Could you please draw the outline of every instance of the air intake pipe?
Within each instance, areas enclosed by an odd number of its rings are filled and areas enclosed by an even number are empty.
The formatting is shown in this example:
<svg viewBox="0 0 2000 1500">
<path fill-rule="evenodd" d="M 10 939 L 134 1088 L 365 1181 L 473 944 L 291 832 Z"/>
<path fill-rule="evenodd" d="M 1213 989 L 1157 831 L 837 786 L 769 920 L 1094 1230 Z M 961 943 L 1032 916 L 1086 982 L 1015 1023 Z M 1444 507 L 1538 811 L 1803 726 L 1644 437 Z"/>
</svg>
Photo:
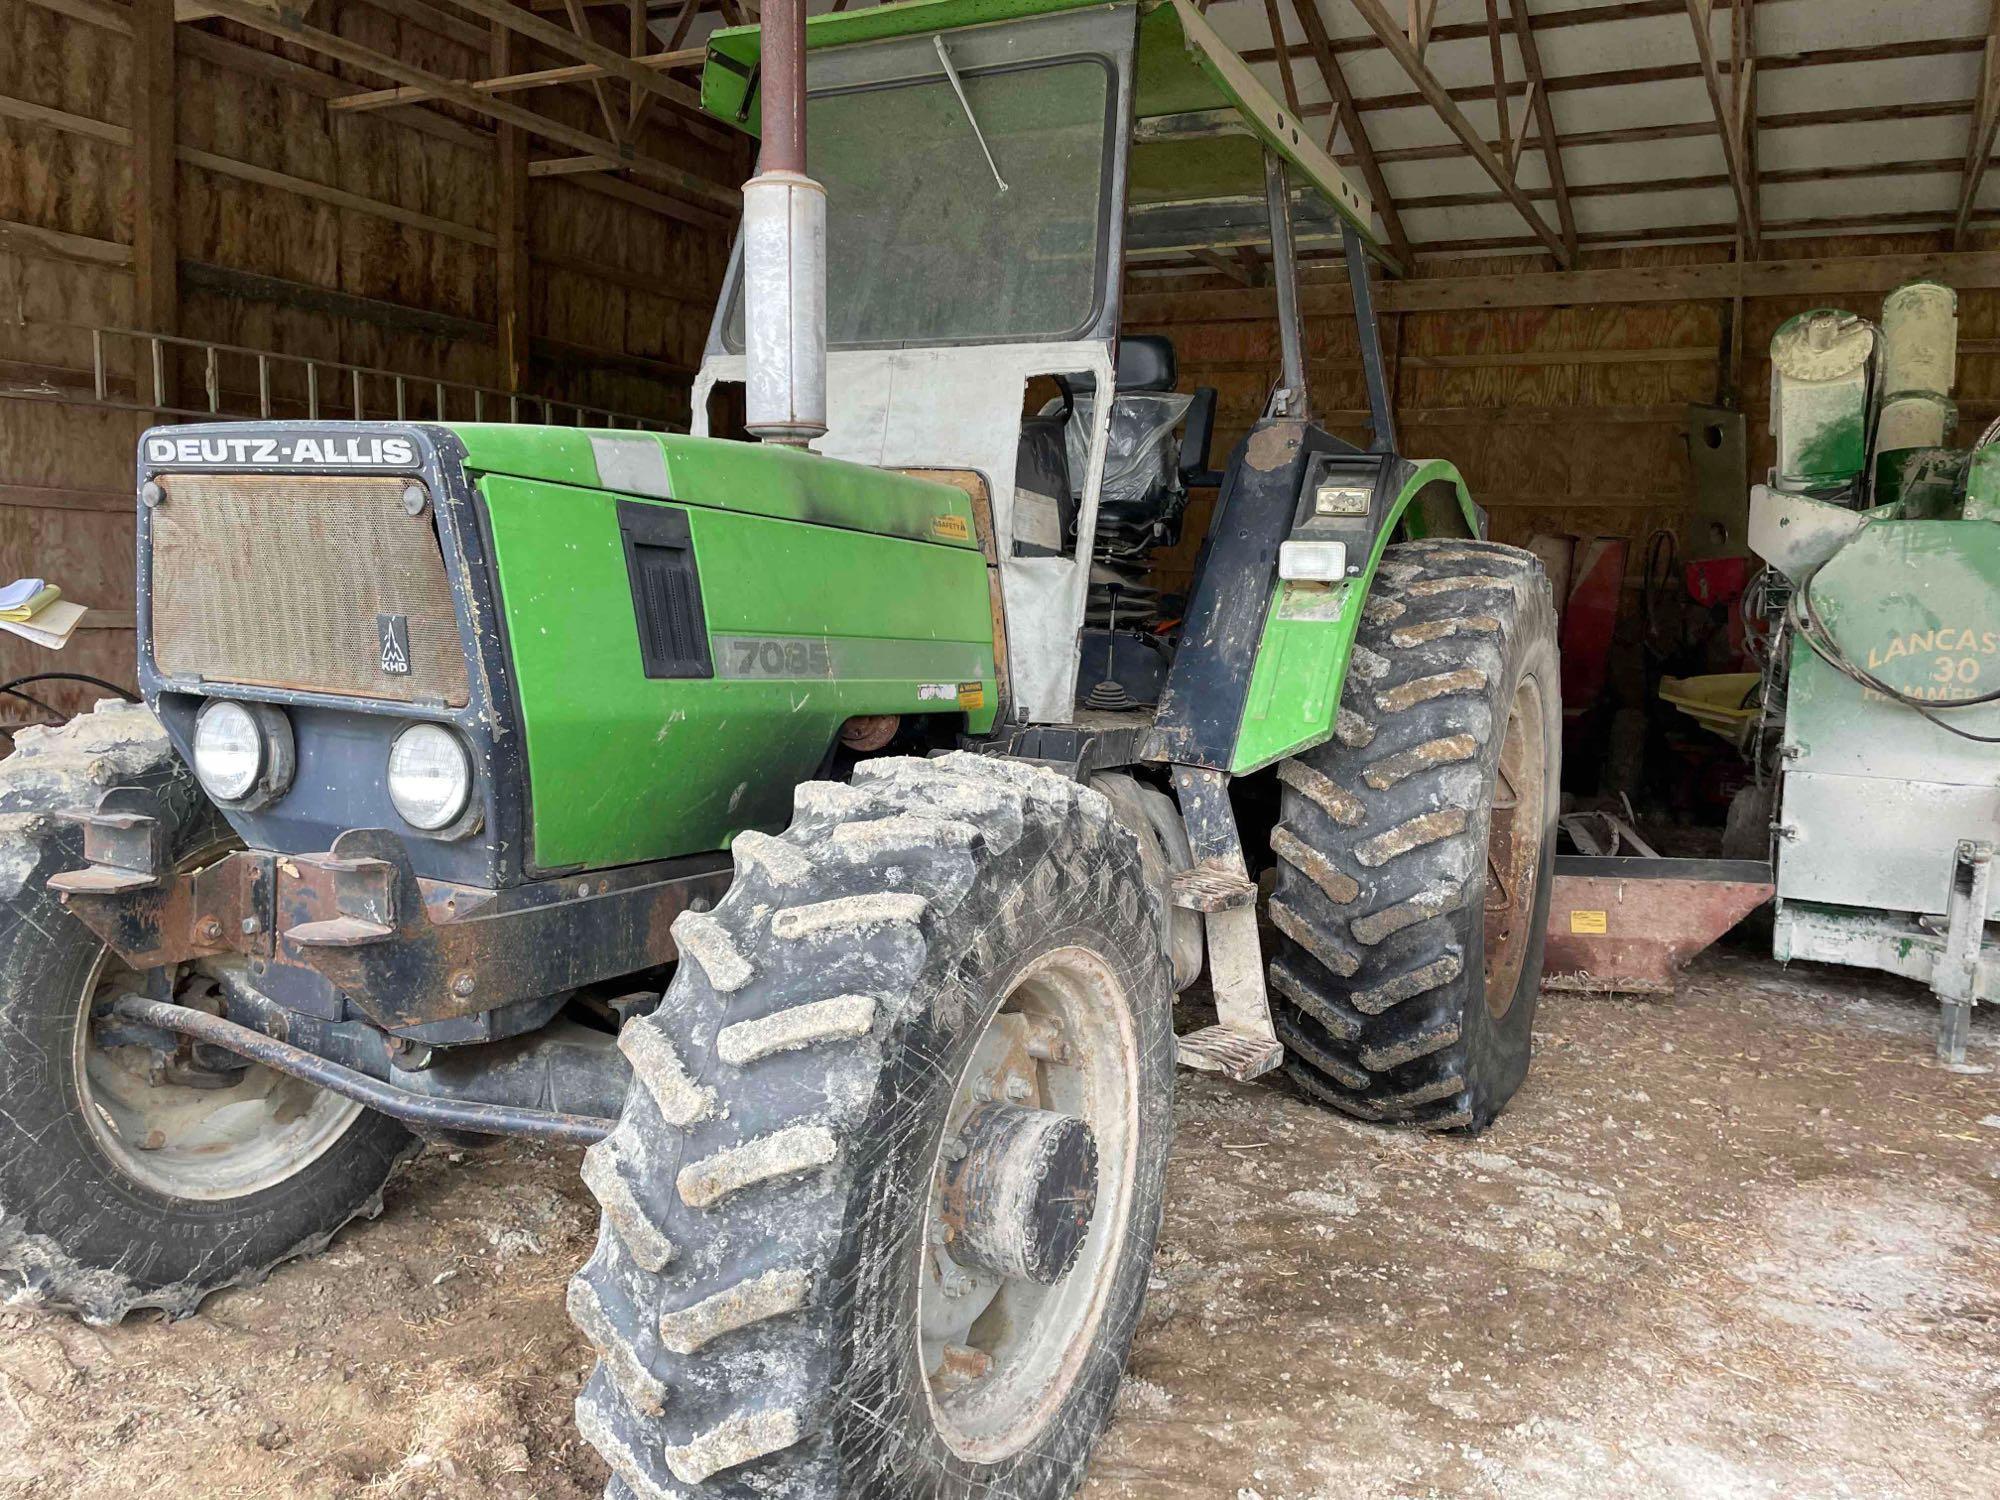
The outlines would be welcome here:
<svg viewBox="0 0 2000 1500">
<path fill-rule="evenodd" d="M 826 196 L 824 187 L 806 175 L 805 0 L 769 0 L 762 12 L 760 76 L 762 81 L 762 140 L 757 173 L 744 187 L 743 252 L 746 370 L 746 428 L 766 442 L 803 446 L 826 432 Z"/>
</svg>

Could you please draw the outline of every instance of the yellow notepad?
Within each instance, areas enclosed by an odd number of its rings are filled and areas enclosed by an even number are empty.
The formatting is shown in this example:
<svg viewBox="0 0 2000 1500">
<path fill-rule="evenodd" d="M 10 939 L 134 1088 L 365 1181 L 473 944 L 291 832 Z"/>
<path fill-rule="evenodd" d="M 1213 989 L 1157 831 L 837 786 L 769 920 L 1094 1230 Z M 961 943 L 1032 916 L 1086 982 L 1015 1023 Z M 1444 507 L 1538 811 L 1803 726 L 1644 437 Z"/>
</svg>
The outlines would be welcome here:
<svg viewBox="0 0 2000 1500">
<path fill-rule="evenodd" d="M 19 622 L 31 620 L 35 615 L 60 599 L 62 590 L 52 585 L 46 585 L 24 603 L 0 610 L 0 620 Z"/>
</svg>

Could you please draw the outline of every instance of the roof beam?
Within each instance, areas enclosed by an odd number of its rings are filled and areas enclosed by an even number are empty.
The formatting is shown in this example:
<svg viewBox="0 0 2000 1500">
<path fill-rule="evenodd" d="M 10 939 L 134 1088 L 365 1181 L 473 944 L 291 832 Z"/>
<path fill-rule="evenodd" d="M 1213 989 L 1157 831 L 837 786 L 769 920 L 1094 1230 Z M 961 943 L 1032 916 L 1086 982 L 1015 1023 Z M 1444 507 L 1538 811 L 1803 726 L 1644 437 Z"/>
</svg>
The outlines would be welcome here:
<svg viewBox="0 0 2000 1500">
<path fill-rule="evenodd" d="M 608 75 L 617 77 L 638 88 L 691 111 L 700 111 L 699 94 L 692 88 L 663 78 L 634 59 L 545 20 L 507 0 L 453 0 L 457 5 L 542 44 L 554 51 L 603 68 Z M 246 0 L 232 0 L 233 8 L 241 8 Z"/>
<path fill-rule="evenodd" d="M 1745 163 L 1743 122 L 1733 98 L 1740 90 L 1741 59 L 1731 57 L 1732 86 L 1729 96 L 1725 94 L 1711 29 L 1713 0 L 1685 0 L 1697 50 L 1701 77 L 1707 90 L 1722 146 L 1729 182 L 1736 200 L 1739 228 L 1749 257 L 1756 258 L 1760 235 L 1755 190 Z"/>
<path fill-rule="evenodd" d="M 1301 108 L 1289 49 L 1285 44 L 1281 14 L 1277 0 L 1263 0 L 1265 12 L 1280 76 L 1284 99 L 1288 109 L 1295 117 L 1300 114 Z"/>
<path fill-rule="evenodd" d="M 1407 11 L 1407 32 L 1410 44 L 1416 55 L 1420 58 L 1424 55 L 1433 36 L 1437 0 L 1408 0 Z"/>
<path fill-rule="evenodd" d="M 679 216 L 714 228 L 728 225 L 740 208 L 740 195 L 683 168 L 648 157 L 574 127 L 480 93 L 468 85 L 434 75 L 390 55 L 306 25 L 287 16 L 269 14 L 248 0 L 209 0 L 216 13 L 259 31 L 294 41 L 328 57 L 403 83 L 433 88 L 439 98 L 581 152 L 613 158 L 624 168 L 674 188 L 699 208 L 684 208 Z M 619 59 L 657 84 L 660 80 L 624 59 Z M 496 9 L 514 10 L 505 0 L 492 0 Z"/>
<path fill-rule="evenodd" d="M 607 72 L 596 64 L 579 63 L 479 80 L 458 80 L 481 94 L 498 94 L 605 78 Z M 355 93 L 327 100 L 327 108 L 335 113 L 372 111 L 420 102 L 438 97 L 432 88 L 407 85 Z M 633 59 L 645 67 L 666 70 L 697 65 L 705 58 L 705 49 L 688 49 L 651 54 Z"/>
<path fill-rule="evenodd" d="M 1318 8 L 1318 0 L 1292 0 L 1323 82 L 1331 96 L 1335 126 L 1345 133 L 1350 150 L 1382 218 L 1388 242 L 1397 260 L 1406 268 L 1410 265 L 1409 244 L 1399 213 L 1360 115 Z M 1335 128 L 1330 127 L 1325 148 L 1332 151 Z"/>
<path fill-rule="evenodd" d="M 1973 102 L 1973 119 L 1952 234 L 1953 248 L 1960 248 L 1968 231 L 1980 190 L 2000 133 L 2000 0 L 1993 0 L 1977 96 Z"/>
<path fill-rule="evenodd" d="M 1578 252 L 1578 236 L 1562 154 L 1562 144 L 1555 124 L 1533 20 L 1527 0 L 1510 0 L 1517 43 L 1530 86 L 1530 109 L 1534 116 L 1546 169 L 1550 180 L 1564 242 L 1573 264 Z"/>
<path fill-rule="evenodd" d="M 1563 268 L 1571 264 L 1566 244 L 1544 220 L 1506 165 L 1488 148 L 1482 132 L 1475 128 L 1451 99 L 1448 91 L 1430 72 L 1380 0 L 1350 0 L 1356 10 L 1442 120 L 1479 165 L 1488 174 Z"/>
</svg>

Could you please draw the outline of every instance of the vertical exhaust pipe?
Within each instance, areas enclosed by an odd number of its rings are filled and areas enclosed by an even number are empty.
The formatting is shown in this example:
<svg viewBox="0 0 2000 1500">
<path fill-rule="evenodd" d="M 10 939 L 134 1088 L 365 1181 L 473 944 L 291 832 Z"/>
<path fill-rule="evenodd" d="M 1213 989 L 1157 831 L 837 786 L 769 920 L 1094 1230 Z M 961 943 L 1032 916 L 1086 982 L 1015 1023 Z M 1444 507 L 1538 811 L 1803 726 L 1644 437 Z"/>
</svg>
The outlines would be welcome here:
<svg viewBox="0 0 2000 1500">
<path fill-rule="evenodd" d="M 767 0 L 762 11 L 760 76 L 762 80 L 762 140 L 756 175 L 744 186 L 743 255 L 746 368 L 746 427 L 763 441 L 802 447 L 826 432 L 826 190 L 806 174 L 805 0 Z"/>
</svg>

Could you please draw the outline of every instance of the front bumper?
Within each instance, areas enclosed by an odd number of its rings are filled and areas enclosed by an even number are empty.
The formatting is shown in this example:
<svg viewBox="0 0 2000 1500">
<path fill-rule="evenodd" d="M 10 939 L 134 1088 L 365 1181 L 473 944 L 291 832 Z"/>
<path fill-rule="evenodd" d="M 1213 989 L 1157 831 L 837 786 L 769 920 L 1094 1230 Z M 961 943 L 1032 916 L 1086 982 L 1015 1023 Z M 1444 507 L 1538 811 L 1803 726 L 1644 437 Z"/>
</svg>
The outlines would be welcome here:
<svg viewBox="0 0 2000 1500">
<path fill-rule="evenodd" d="M 507 1011 L 671 962 L 678 955 L 670 926 L 681 911 L 711 906 L 727 888 L 731 872 L 724 855 L 659 862 L 493 890 L 417 876 L 401 838 L 385 829 L 350 829 L 322 854 L 237 850 L 191 871 L 173 869 L 163 821 L 130 793 L 111 792 L 96 810 L 68 814 L 83 827 L 86 867 L 51 877 L 63 903 L 136 969 L 232 954 L 245 956 L 254 986 L 282 1006 L 326 1020 L 364 1019 L 395 1033 L 434 1043 L 484 1041 L 516 1029 L 492 1021 Z"/>
</svg>

